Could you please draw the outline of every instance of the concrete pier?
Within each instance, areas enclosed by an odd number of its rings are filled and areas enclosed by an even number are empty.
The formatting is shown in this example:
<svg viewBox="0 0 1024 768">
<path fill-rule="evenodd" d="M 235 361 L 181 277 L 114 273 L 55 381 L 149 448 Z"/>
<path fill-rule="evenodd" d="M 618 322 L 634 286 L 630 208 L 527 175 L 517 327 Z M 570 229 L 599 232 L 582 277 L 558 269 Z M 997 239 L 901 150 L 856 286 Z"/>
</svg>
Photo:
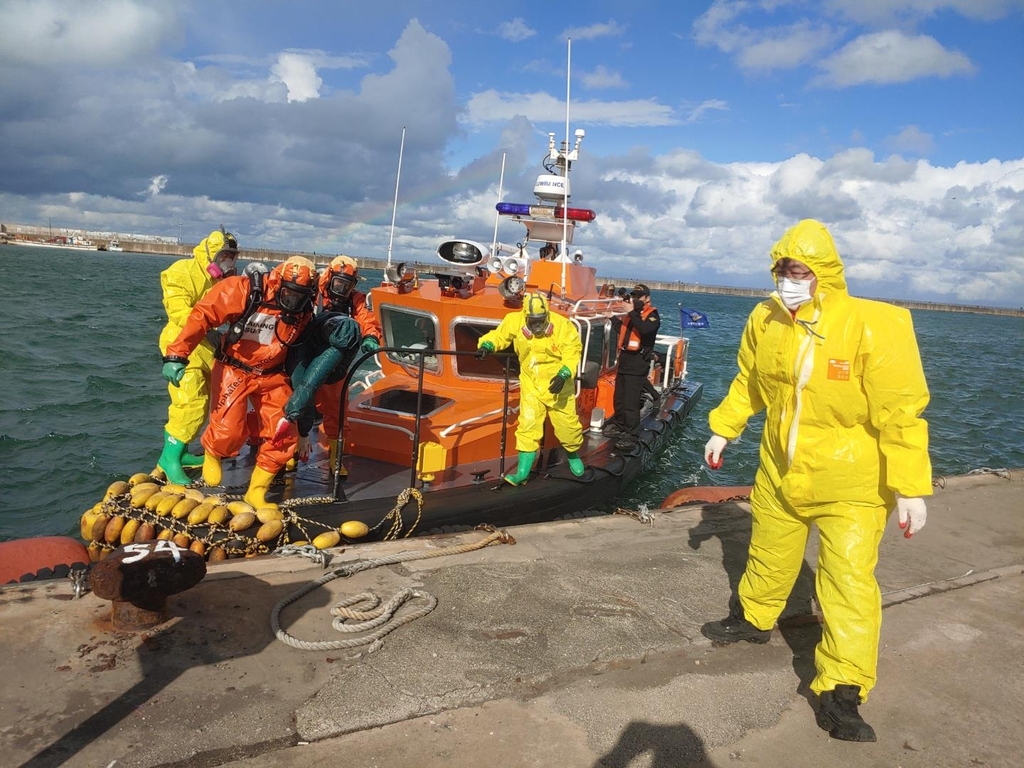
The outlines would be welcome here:
<svg viewBox="0 0 1024 768">
<path fill-rule="evenodd" d="M 861 712 L 878 734 L 878 744 L 837 743 L 816 726 L 807 691 L 819 629 L 812 600 L 815 539 L 789 605 L 769 644 L 714 647 L 698 633 L 701 623 L 725 616 L 730 592 L 742 571 L 750 529 L 748 503 L 682 506 L 656 515 L 652 525 L 621 515 L 509 529 L 519 543 L 371 569 L 321 585 L 282 611 L 282 626 L 295 637 L 314 641 L 344 637 L 332 629 L 329 606 L 343 597 L 371 590 L 385 599 L 406 586 L 438 598 L 437 609 L 387 635 L 380 650 L 297 651 L 273 638 L 270 607 L 326 572 L 297 556 L 213 563 L 206 579 L 190 591 L 169 598 L 170 622 L 138 635 L 112 631 L 108 605 L 91 594 L 73 601 L 69 582 L 44 582 L 0 589 L 0 748 L 5 766 L 245 766 L 249 768 L 349 765 L 466 768 L 482 766 L 810 766 L 1017 766 L 1024 740 L 1024 471 L 944 478 L 929 503 L 928 525 L 908 542 L 891 519 L 876 567 L 884 604 L 878 683 Z M 337 554 L 331 567 L 403 551 L 427 553 L 484 536 L 476 532 L 355 547 Z"/>
</svg>

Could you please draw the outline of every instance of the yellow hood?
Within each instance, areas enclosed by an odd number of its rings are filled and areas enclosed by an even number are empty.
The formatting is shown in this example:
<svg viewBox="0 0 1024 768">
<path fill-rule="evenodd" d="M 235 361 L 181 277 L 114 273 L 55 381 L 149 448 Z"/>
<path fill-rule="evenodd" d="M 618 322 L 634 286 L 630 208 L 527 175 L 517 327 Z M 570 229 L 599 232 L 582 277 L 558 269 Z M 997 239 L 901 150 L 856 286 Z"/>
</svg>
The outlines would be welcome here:
<svg viewBox="0 0 1024 768">
<path fill-rule="evenodd" d="M 829 292 L 848 292 L 844 274 L 844 266 L 831 235 L 823 223 L 812 219 L 805 219 L 788 229 L 771 250 L 770 255 L 772 267 L 779 259 L 786 258 L 795 259 L 805 264 L 813 271 L 818 280 L 818 290 Z"/>
</svg>

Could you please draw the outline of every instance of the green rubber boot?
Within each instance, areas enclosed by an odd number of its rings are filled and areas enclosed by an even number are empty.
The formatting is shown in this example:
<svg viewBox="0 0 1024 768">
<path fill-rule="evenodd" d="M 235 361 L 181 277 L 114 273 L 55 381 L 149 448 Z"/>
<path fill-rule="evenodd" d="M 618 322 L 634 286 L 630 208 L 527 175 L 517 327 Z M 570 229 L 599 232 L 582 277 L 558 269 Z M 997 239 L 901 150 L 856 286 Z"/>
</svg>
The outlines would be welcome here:
<svg viewBox="0 0 1024 768">
<path fill-rule="evenodd" d="M 205 459 L 204 455 L 192 454 L 186 450 L 182 457 L 181 463 L 184 468 L 195 468 L 203 466 Z"/>
<path fill-rule="evenodd" d="M 162 470 L 169 482 L 182 485 L 189 485 L 194 481 L 184 471 L 182 464 L 182 458 L 187 448 L 186 444 L 173 437 L 164 430 L 164 446 L 160 457 L 157 463 L 158 468 Z"/>
<path fill-rule="evenodd" d="M 579 477 L 583 475 L 585 470 L 584 464 L 578 455 L 578 452 L 575 451 L 571 452 L 567 452 L 568 465 L 573 475 Z"/>
<path fill-rule="evenodd" d="M 516 472 L 505 476 L 505 481 L 515 486 L 525 484 L 535 461 L 538 451 L 527 452 L 521 451 L 518 454 L 518 466 Z"/>
</svg>

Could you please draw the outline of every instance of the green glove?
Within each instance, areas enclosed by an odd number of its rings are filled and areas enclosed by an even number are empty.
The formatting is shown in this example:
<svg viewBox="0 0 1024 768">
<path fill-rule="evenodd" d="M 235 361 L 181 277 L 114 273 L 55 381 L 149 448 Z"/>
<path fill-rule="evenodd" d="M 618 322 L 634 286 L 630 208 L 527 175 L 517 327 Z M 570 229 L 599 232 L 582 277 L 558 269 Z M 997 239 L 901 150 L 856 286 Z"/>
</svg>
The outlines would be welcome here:
<svg viewBox="0 0 1024 768">
<path fill-rule="evenodd" d="M 478 348 L 477 359 L 483 360 L 487 354 L 495 351 L 495 347 L 493 343 L 489 341 L 483 341 Z"/>
<path fill-rule="evenodd" d="M 173 361 L 164 363 L 162 370 L 162 374 L 166 381 L 174 386 L 179 387 L 185 372 L 186 365 L 181 362 Z"/>
<path fill-rule="evenodd" d="M 376 351 L 381 347 L 377 339 L 371 336 L 367 336 L 361 341 L 360 352 L 364 354 L 370 352 Z"/>
<path fill-rule="evenodd" d="M 561 392 L 566 382 L 571 378 L 572 374 L 569 368 L 565 366 L 562 366 L 556 375 L 551 380 L 549 384 L 549 392 L 552 394 L 557 394 Z"/>
</svg>

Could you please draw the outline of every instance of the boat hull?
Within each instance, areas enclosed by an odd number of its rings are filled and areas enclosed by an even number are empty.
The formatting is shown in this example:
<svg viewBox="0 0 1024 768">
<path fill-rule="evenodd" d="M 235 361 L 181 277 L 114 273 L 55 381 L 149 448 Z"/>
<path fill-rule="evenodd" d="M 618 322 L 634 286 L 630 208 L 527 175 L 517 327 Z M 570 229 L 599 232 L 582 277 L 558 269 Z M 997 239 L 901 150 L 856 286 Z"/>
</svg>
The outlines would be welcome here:
<svg viewBox="0 0 1024 768">
<path fill-rule="evenodd" d="M 412 494 L 401 510 L 401 522 L 390 516 L 412 479 L 408 468 L 398 468 L 388 475 L 371 478 L 363 476 L 363 470 L 373 470 L 357 459 L 345 460 L 349 475 L 339 486 L 339 500 L 324 499 L 332 494 L 332 483 L 324 459 L 291 473 L 282 473 L 266 497 L 294 510 L 301 517 L 332 529 L 347 521 L 363 521 L 371 530 L 366 540 L 448 532 L 485 524 L 500 526 L 534 523 L 607 512 L 610 504 L 655 461 L 672 436 L 684 422 L 702 395 L 702 384 L 686 380 L 663 396 L 657 408 L 651 408 L 642 420 L 637 445 L 626 451 L 616 449 L 613 440 L 594 430 L 588 431 L 579 453 L 587 468 L 582 478 L 571 475 L 560 447 L 542 450 L 537 465 L 526 484 L 514 487 L 501 479 L 498 463 L 459 474 L 460 480 L 436 486 L 416 484 L 422 499 L 422 510 Z M 228 493 L 243 493 L 253 462 L 248 455 L 225 467 L 225 487 L 218 490 Z"/>
</svg>

